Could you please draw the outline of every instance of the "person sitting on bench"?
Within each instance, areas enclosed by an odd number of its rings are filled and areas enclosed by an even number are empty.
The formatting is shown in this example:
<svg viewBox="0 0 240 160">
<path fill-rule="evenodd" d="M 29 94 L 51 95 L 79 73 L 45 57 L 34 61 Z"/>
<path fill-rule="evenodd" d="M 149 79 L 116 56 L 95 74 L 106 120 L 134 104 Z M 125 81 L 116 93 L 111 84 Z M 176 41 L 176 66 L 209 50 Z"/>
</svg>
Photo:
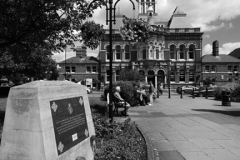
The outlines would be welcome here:
<svg viewBox="0 0 240 160">
<path fill-rule="evenodd" d="M 129 103 L 125 102 L 125 100 L 121 97 L 120 92 L 120 86 L 117 86 L 115 89 L 114 97 L 116 101 L 119 105 L 125 106 L 126 104 L 126 111 L 121 111 L 121 114 L 126 115 L 127 115 L 127 112 L 130 107 L 131 107 Z"/>
</svg>

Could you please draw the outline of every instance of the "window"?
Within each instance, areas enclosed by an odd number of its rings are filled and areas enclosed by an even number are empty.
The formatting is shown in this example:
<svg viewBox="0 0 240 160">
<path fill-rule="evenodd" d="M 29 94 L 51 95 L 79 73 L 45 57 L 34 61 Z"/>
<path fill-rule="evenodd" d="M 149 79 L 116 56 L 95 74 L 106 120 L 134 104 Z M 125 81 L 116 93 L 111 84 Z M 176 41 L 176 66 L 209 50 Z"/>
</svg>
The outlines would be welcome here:
<svg viewBox="0 0 240 160">
<path fill-rule="evenodd" d="M 189 55 L 189 59 L 194 59 L 195 51 L 195 46 L 193 44 L 189 46 L 189 54 L 188 52 Z"/>
<path fill-rule="evenodd" d="M 95 73 L 97 72 L 97 67 L 96 66 L 92 66 L 92 72 Z"/>
<path fill-rule="evenodd" d="M 118 60 L 122 59 L 121 58 L 121 48 L 118 44 L 116 47 L 116 54 L 114 55 L 116 55 L 115 59 Z"/>
<path fill-rule="evenodd" d="M 87 73 L 91 73 L 91 66 L 86 66 L 86 71 Z"/>
<path fill-rule="evenodd" d="M 205 66 L 205 72 L 209 72 L 210 70 L 210 66 Z"/>
<path fill-rule="evenodd" d="M 71 72 L 75 73 L 76 71 L 76 67 L 75 66 L 71 66 Z"/>
<path fill-rule="evenodd" d="M 157 49 L 156 52 L 156 59 L 159 59 L 160 58 L 159 53 L 159 49 Z"/>
<path fill-rule="evenodd" d="M 238 66 L 235 65 L 233 71 L 236 72 L 238 71 Z"/>
<path fill-rule="evenodd" d="M 146 49 L 144 49 L 143 52 L 143 59 L 146 59 Z"/>
<path fill-rule="evenodd" d="M 110 46 L 107 46 L 106 52 L 107 50 L 106 54 L 107 60 L 110 60 Z"/>
<path fill-rule="evenodd" d="M 184 45 L 180 45 L 179 58 L 180 59 L 185 59 L 185 46 Z"/>
<path fill-rule="evenodd" d="M 116 81 L 120 81 L 120 70 L 116 70 Z"/>
<path fill-rule="evenodd" d="M 110 70 L 107 70 L 106 76 L 108 77 L 106 77 L 108 82 L 110 81 Z"/>
<path fill-rule="evenodd" d="M 228 72 L 232 72 L 232 66 L 229 65 L 228 68 Z"/>
<path fill-rule="evenodd" d="M 170 80 L 171 82 L 175 82 L 175 73 L 176 72 L 172 71 L 170 73 Z"/>
<path fill-rule="evenodd" d="M 125 48 L 125 59 L 128 60 L 130 59 L 130 50 L 129 45 L 126 45 Z"/>
<path fill-rule="evenodd" d="M 189 82 L 194 82 L 194 72 L 195 74 L 194 70 L 195 69 L 189 69 Z"/>
<path fill-rule="evenodd" d="M 180 69 L 180 77 L 179 78 L 180 82 L 185 82 L 185 70 L 182 66 Z"/>
<path fill-rule="evenodd" d="M 65 69 L 66 72 L 70 72 L 70 66 L 66 66 Z"/>
<path fill-rule="evenodd" d="M 170 48 L 170 59 L 175 59 L 176 48 L 175 45 L 171 45 Z"/>
<path fill-rule="evenodd" d="M 211 72 L 216 72 L 216 67 L 217 66 L 213 65 L 211 67 Z"/>
</svg>

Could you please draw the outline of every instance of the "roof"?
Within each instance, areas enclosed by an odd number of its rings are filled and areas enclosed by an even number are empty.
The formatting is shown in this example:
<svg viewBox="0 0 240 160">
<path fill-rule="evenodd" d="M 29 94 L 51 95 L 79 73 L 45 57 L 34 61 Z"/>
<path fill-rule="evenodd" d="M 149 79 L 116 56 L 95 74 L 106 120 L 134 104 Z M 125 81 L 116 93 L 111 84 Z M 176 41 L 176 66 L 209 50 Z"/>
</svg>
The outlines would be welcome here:
<svg viewBox="0 0 240 160">
<path fill-rule="evenodd" d="M 171 18 L 169 21 L 169 28 L 193 28 L 193 27 L 189 21 L 186 17 L 187 14 L 182 11 L 179 7 L 175 7 L 177 8 L 175 9 Z"/>
<path fill-rule="evenodd" d="M 240 48 L 238 48 L 234 50 L 228 55 L 238 58 L 240 58 Z"/>
<path fill-rule="evenodd" d="M 230 63 L 228 62 L 233 63 L 235 62 L 240 63 L 240 60 L 232 56 L 228 55 L 223 55 L 223 54 L 218 56 L 208 55 L 204 55 L 202 58 L 202 62 L 205 63 L 209 63 L 207 62 L 212 63 Z"/>
<path fill-rule="evenodd" d="M 66 60 L 67 65 L 68 64 L 72 64 L 87 63 L 98 63 L 98 59 L 95 57 L 89 56 L 84 58 L 76 57 L 72 57 Z M 60 62 L 58 63 L 60 64 L 65 64 L 65 60 Z"/>
</svg>

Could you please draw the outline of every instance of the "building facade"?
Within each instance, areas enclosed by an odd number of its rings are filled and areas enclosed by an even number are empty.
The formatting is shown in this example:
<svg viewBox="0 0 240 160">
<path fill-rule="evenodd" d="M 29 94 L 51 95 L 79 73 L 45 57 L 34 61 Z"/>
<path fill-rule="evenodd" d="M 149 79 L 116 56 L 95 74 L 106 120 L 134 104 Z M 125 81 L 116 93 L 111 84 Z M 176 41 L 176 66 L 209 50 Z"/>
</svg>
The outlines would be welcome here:
<svg viewBox="0 0 240 160">
<path fill-rule="evenodd" d="M 202 46 L 202 38 L 203 32 L 201 32 L 200 28 L 194 28 L 189 22 L 184 12 L 178 7 L 174 10 L 173 14 L 168 22 L 163 22 L 159 20 L 156 8 L 157 1 L 153 0 L 150 2 L 146 0 L 139 0 L 138 4 L 139 8 L 138 18 L 146 20 L 157 32 L 156 34 L 152 34 L 150 38 L 145 42 L 138 42 L 133 45 L 130 43 L 122 40 L 119 30 L 123 16 L 119 13 L 116 17 L 118 23 L 114 26 L 113 35 L 113 45 L 112 49 L 113 53 L 113 81 L 120 81 L 119 74 L 122 69 L 129 68 L 138 70 L 145 78 L 145 82 L 152 81 L 155 87 L 159 81 L 167 84 L 169 80 L 172 88 L 184 85 L 199 85 L 201 78 L 201 68 Z M 110 49 L 108 36 L 110 31 L 106 31 L 106 38 L 102 40 L 100 48 L 99 59 L 101 62 L 101 74 L 106 84 L 110 81 L 109 62 L 109 53 Z"/>
<path fill-rule="evenodd" d="M 65 60 L 57 64 L 60 66 L 59 75 L 59 80 L 63 80 L 68 79 L 66 80 L 76 81 L 76 82 L 86 80 L 94 82 L 95 80 L 99 80 L 100 77 L 99 72 L 100 66 L 99 68 L 100 63 L 98 59 L 96 57 L 88 56 L 86 50 L 88 49 L 84 46 L 80 46 L 76 48 L 73 48 L 74 51 L 76 51 L 76 56 Z M 95 87 L 97 86 L 92 86 L 91 84 L 91 87 Z"/>
<path fill-rule="evenodd" d="M 239 79 L 240 65 L 240 59 L 237 58 L 230 55 L 224 55 L 219 54 L 218 41 L 214 41 L 212 46 L 213 46 L 212 54 L 210 55 L 204 55 L 202 58 L 202 79 L 204 80 L 209 79 L 213 81 L 217 86 L 221 86 L 229 82 L 236 81 L 240 80 Z"/>
</svg>

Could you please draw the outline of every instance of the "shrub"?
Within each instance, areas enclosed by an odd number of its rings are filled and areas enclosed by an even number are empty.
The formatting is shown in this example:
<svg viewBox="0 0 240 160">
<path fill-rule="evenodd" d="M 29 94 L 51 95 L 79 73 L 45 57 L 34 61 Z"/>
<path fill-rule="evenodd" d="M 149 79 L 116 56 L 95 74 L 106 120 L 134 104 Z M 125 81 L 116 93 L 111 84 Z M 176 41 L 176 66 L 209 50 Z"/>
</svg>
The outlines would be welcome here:
<svg viewBox="0 0 240 160">
<path fill-rule="evenodd" d="M 125 100 L 132 106 L 136 105 L 135 104 L 134 97 L 134 86 L 136 85 L 140 85 L 137 82 L 133 81 L 119 81 L 121 82 L 117 82 L 113 83 L 112 93 L 113 92 L 114 94 L 116 86 L 120 86 L 121 89 L 120 94 L 124 100 Z M 104 97 L 106 98 L 104 98 L 106 101 L 107 94 L 109 91 L 109 86 L 107 86 L 104 91 Z"/>
<path fill-rule="evenodd" d="M 95 160 L 111 160 L 115 159 L 124 160 L 133 160 L 140 159 L 142 160 L 147 159 L 146 156 L 146 145 L 144 140 L 142 136 L 137 129 L 135 123 L 131 123 L 129 118 L 123 123 L 116 123 L 118 122 L 109 123 L 107 116 L 102 116 L 95 111 L 93 110 L 92 112 L 96 135 L 96 147 Z"/>
<path fill-rule="evenodd" d="M 218 86 L 215 90 L 215 99 L 221 100 L 219 99 L 221 99 L 222 91 L 230 92 L 230 94 L 231 98 L 235 100 L 239 100 L 240 99 L 239 94 L 240 96 L 240 84 L 236 83 L 232 82 L 234 83 L 229 83 L 223 86 L 219 87 Z"/>
</svg>

